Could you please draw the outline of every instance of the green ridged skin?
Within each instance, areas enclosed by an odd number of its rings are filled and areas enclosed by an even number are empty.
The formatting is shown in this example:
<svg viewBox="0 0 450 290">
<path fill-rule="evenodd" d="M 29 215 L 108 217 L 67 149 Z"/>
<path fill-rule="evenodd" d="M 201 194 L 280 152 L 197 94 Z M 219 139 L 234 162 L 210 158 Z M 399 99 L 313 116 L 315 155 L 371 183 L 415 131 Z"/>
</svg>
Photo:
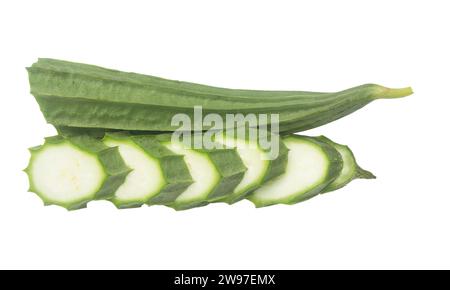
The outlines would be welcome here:
<svg viewBox="0 0 450 290">
<path fill-rule="evenodd" d="M 324 193 L 336 190 L 343 187 L 355 179 L 376 179 L 375 175 L 368 171 L 360 167 L 357 163 L 353 153 L 348 146 L 336 143 L 324 136 L 320 136 L 315 138 L 320 141 L 328 144 L 334 147 L 341 155 L 343 162 L 343 167 L 340 173 L 336 179 L 323 189 L 321 193 Z"/>
<path fill-rule="evenodd" d="M 173 202 L 187 187 L 193 183 L 191 176 L 182 155 L 175 154 L 160 143 L 154 136 L 140 135 L 134 136 L 124 133 L 107 133 L 103 139 L 106 144 L 110 143 L 119 145 L 119 151 L 124 149 L 120 146 L 127 146 L 133 148 L 139 152 L 146 155 L 144 158 L 149 158 L 157 164 L 158 172 L 161 174 L 160 187 L 153 189 L 153 192 L 148 193 L 144 199 L 140 198 L 131 199 L 127 198 L 120 199 L 116 196 L 110 199 L 118 208 L 133 208 L 142 206 L 144 204 L 152 205 L 157 204 L 165 204 Z M 157 179 L 156 175 L 148 175 L 147 179 Z M 127 162 L 127 158 L 123 155 L 123 159 Z M 125 182 L 133 175 L 131 173 Z M 128 166 L 133 169 L 131 165 Z"/>
<path fill-rule="evenodd" d="M 231 149 L 203 150 L 198 150 L 198 151 L 206 153 L 213 162 L 221 177 L 222 178 L 220 182 L 212 192 L 208 195 L 208 201 L 214 201 L 223 197 L 231 193 L 233 190 L 241 180 L 246 170 L 246 168 L 235 149 Z"/>
<path fill-rule="evenodd" d="M 88 135 L 98 139 L 100 139 L 104 137 L 106 133 L 111 132 L 111 133 L 119 131 L 120 130 L 106 130 L 102 128 L 87 128 L 73 127 L 61 126 L 57 126 L 55 127 L 59 135 L 67 137 L 82 135 Z"/>
<path fill-rule="evenodd" d="M 192 199 L 183 199 L 178 198 L 173 202 L 165 204 L 177 210 L 184 210 L 196 207 L 204 206 L 211 202 L 216 201 L 233 192 L 234 188 L 239 184 L 245 174 L 246 168 L 235 149 L 234 148 L 214 149 L 199 149 L 191 148 L 187 149 L 185 145 L 178 143 L 174 144 L 171 140 L 171 134 L 161 134 L 156 137 L 163 145 L 168 147 L 175 146 L 181 148 L 182 152 L 188 150 L 198 158 L 202 158 L 208 162 L 210 168 L 203 168 L 207 170 L 211 169 L 215 171 L 216 181 L 213 185 L 214 186 L 206 191 L 200 196 L 193 197 Z M 189 168 L 192 176 L 192 168 L 194 164 L 190 164 L 189 162 L 188 156 L 184 156 Z M 196 181 L 194 177 L 194 183 L 197 182 L 210 181 L 204 179 Z M 182 197 L 183 193 L 179 196 Z M 190 186 L 196 186 L 194 184 Z"/>
<path fill-rule="evenodd" d="M 45 58 L 40 58 L 37 63 L 33 65 L 44 69 L 53 70 L 60 72 L 66 72 L 69 70 L 82 75 L 86 73 L 93 73 L 98 76 L 103 76 L 122 79 L 120 80 L 131 81 L 145 85 L 157 85 L 163 87 L 173 87 L 179 90 L 185 90 L 193 92 L 231 96 L 240 96 L 248 98 L 272 98 L 275 96 L 282 96 L 286 98 L 293 98 L 303 94 L 308 96 L 326 94 L 322 92 L 296 91 L 253 90 L 231 89 L 210 86 L 187 82 L 170 80 L 152 76 L 134 73 L 123 72 L 116 70 L 108 69 L 96 66 L 60 60 Z"/>
<path fill-rule="evenodd" d="M 40 59 L 28 69 L 31 92 L 35 97 L 48 123 L 59 126 L 151 131 L 173 131 L 178 128 L 171 125 L 172 117 L 178 113 L 183 113 L 193 118 L 193 106 L 202 106 L 203 114 L 216 113 L 224 119 L 227 113 L 279 114 L 279 126 L 281 134 L 302 131 L 323 125 L 349 114 L 361 108 L 376 99 L 404 97 L 412 93 L 411 88 L 391 89 L 373 84 L 368 84 L 335 93 L 319 93 L 295 91 L 259 91 L 226 89 L 169 80 L 149 76 L 106 69 L 94 66 L 51 59 Z M 267 125 L 271 126 L 270 119 Z M 210 128 L 205 126 L 205 130 Z"/>
<path fill-rule="evenodd" d="M 116 129 L 94 128 L 73 127 L 65 126 L 55 126 L 56 131 L 57 130 L 58 134 L 64 136 L 68 137 L 82 135 L 88 135 L 100 139 L 104 137 L 108 133 L 124 133 L 134 135 L 155 135 L 164 133 L 165 132 L 152 131 L 148 131 L 126 130 L 127 131 Z"/>
<path fill-rule="evenodd" d="M 36 147 L 30 148 L 31 155 L 29 164 L 25 170 L 28 176 L 30 185 L 29 191 L 36 193 L 43 201 L 45 205 L 58 205 L 70 210 L 85 208 L 88 202 L 92 200 L 107 199 L 112 197 L 117 189 L 125 180 L 130 170 L 125 164 L 119 153 L 117 148 L 110 148 L 104 145 L 100 140 L 85 135 L 69 137 L 56 136 L 45 138 L 45 144 Z M 90 162 L 97 162 L 102 172 L 102 178 L 98 182 L 98 187 L 88 196 L 79 199 L 67 201 L 53 199 L 49 197 L 47 193 L 42 191 L 39 187 L 39 181 L 35 179 L 35 173 L 33 170 L 37 159 L 48 151 L 56 148 L 66 148 L 69 153 L 72 152 L 86 156 Z M 60 158 L 70 158 L 70 156 L 60 156 Z M 64 172 L 60 172 L 62 178 L 64 178 Z M 51 162 L 57 162 L 60 160 L 56 159 Z M 56 187 L 50 190 L 58 190 Z M 77 186 L 75 182 L 73 186 Z"/>
<path fill-rule="evenodd" d="M 293 192 L 286 196 L 275 196 L 267 198 L 267 192 L 278 194 L 279 192 L 283 193 L 285 185 L 282 181 L 286 176 L 282 175 L 270 181 L 263 185 L 255 191 L 247 198 L 254 203 L 256 207 L 263 207 L 278 204 L 295 204 L 309 199 L 319 194 L 326 187 L 338 177 L 343 167 L 343 161 L 338 151 L 332 146 L 328 144 L 311 137 L 296 135 L 292 135 L 282 138 L 289 150 L 288 159 L 288 163 L 285 175 L 294 173 L 294 178 L 300 173 L 296 167 L 297 160 L 292 159 L 292 154 L 294 154 L 294 144 L 305 144 L 314 148 L 326 161 L 325 170 L 319 180 L 311 184 L 308 183 L 306 188 L 297 189 Z M 293 178 L 289 186 L 296 188 L 298 180 Z M 314 166 L 313 162 L 310 166 Z M 310 170 L 308 168 L 304 170 Z"/>
<path fill-rule="evenodd" d="M 276 157 L 262 161 L 265 167 L 262 172 L 260 172 L 257 179 L 242 186 L 236 187 L 234 191 L 220 199 L 216 202 L 225 202 L 229 204 L 233 204 L 242 200 L 263 184 L 284 173 L 286 168 L 288 156 L 288 150 L 279 136 L 266 132 L 269 140 L 275 140 L 279 149 Z M 216 138 L 216 142 L 223 144 L 236 149 L 245 166 L 247 167 L 247 171 L 243 177 L 250 173 L 251 167 L 256 165 L 252 159 L 247 161 L 246 154 L 248 154 L 248 150 L 269 156 L 270 154 L 268 149 L 263 146 L 263 136 L 260 134 L 261 130 L 252 129 L 247 129 L 245 136 L 242 138 L 237 137 L 232 131 L 226 131 L 221 134 L 220 138 Z M 257 140 L 250 141 L 250 134 L 249 130 L 253 131 L 253 133 Z M 242 142 L 246 148 L 242 151 L 238 143 L 238 142 Z M 228 138 L 229 142 L 223 141 Z M 251 148 L 253 144 L 255 148 Z"/>
</svg>

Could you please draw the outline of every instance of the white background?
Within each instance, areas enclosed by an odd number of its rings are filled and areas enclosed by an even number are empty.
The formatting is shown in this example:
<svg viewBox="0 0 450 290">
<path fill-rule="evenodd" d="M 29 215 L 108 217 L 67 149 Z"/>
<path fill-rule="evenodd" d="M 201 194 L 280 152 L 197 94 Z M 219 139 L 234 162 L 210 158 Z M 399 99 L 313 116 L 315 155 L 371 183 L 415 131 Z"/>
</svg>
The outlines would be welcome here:
<svg viewBox="0 0 450 290">
<path fill-rule="evenodd" d="M 449 130 L 450 22 L 448 1 L 119 1 L 79 1 L 3 1 L 0 5 L 0 113 L 1 123 L 0 177 L 0 268 L 115 268 L 184 269 L 211 268 L 215 269 L 406 268 L 450 268 L 450 249 Z M 55 134 L 53 128 L 46 124 L 29 90 L 25 67 L 30 65 L 39 57 L 49 57 L 95 64 L 118 69 L 220 86 L 238 88 L 335 91 L 370 82 L 392 87 L 412 86 L 416 94 L 406 99 L 376 101 L 350 116 L 307 133 L 323 134 L 339 142 L 351 145 L 361 165 L 373 171 L 379 179 L 355 181 L 340 191 L 322 195 L 302 204 L 255 209 L 247 200 L 231 207 L 220 203 L 182 213 L 158 206 L 118 211 L 108 202 L 92 202 L 88 209 L 72 212 L 56 207 L 44 207 L 36 196 L 27 192 L 28 182 L 22 170 L 28 163 L 28 147 L 41 144 L 44 136 Z"/>
</svg>

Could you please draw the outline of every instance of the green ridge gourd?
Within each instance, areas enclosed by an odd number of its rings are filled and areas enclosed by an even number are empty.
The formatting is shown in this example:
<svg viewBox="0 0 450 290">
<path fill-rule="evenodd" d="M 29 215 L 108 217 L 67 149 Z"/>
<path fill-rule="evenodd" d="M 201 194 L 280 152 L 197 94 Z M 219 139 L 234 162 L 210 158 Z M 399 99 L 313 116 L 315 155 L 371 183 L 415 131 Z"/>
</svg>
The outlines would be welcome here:
<svg viewBox="0 0 450 290">
<path fill-rule="evenodd" d="M 89 136 L 83 135 L 67 138 L 56 136 L 46 138 L 44 144 L 30 149 L 31 156 L 28 166 L 24 171 L 28 174 L 30 186 L 29 191 L 36 193 L 43 201 L 45 205 L 58 205 L 70 210 L 80 209 L 86 207 L 87 203 L 92 200 L 111 198 L 119 187 L 123 184 L 130 170 L 125 164 L 116 147 L 109 148 L 100 141 Z"/>
<path fill-rule="evenodd" d="M 335 93 L 321 93 L 294 91 L 267 91 L 226 89 L 164 79 L 132 73 L 127 73 L 84 64 L 51 59 L 40 59 L 28 69 L 31 92 L 35 97 L 48 123 L 58 126 L 170 132 L 178 129 L 170 123 L 174 115 L 178 113 L 186 114 L 193 119 L 194 106 L 201 106 L 204 114 L 215 113 L 225 119 L 227 114 L 279 114 L 279 122 L 269 118 L 266 122 L 257 125 L 270 128 L 273 122 L 278 122 L 280 133 L 284 134 L 302 131 L 323 125 L 347 115 L 361 108 L 374 100 L 404 97 L 412 93 L 411 88 L 391 89 L 373 84 L 363 85 Z M 207 131 L 208 126 L 202 128 Z"/>
</svg>

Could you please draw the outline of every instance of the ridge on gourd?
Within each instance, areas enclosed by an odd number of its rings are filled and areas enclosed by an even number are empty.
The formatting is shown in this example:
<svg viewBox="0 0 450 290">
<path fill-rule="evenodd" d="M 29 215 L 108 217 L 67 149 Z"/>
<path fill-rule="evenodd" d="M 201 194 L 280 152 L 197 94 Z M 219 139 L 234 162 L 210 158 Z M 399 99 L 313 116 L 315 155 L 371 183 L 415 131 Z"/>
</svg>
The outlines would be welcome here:
<svg viewBox="0 0 450 290">
<path fill-rule="evenodd" d="M 375 99 L 404 97 L 412 93 L 411 88 L 391 89 L 373 84 L 368 84 L 335 93 L 321 93 L 294 91 L 259 91 L 226 89 L 169 80 L 148 76 L 111 70 L 89 65 L 49 59 L 40 59 L 28 69 L 31 92 L 35 97 L 48 123 L 58 126 L 117 129 L 126 130 L 159 131 L 169 132 L 179 129 L 171 123 L 173 116 L 178 113 L 187 114 L 193 121 L 193 106 L 201 106 L 204 114 L 214 113 L 225 119 L 227 114 L 279 114 L 278 126 L 282 134 L 306 130 L 323 125 L 347 115 L 363 107 Z M 273 119 L 257 124 L 261 127 L 271 127 Z M 202 128 L 207 131 L 209 125 Z"/>
<path fill-rule="evenodd" d="M 376 179 L 375 175 L 368 171 L 362 168 L 357 164 L 354 154 L 348 146 L 337 143 L 324 136 L 320 136 L 315 138 L 320 141 L 328 144 L 334 147 L 340 154 L 342 158 L 343 162 L 343 167 L 337 178 L 324 188 L 320 193 L 324 193 L 336 190 L 343 187 L 355 179 Z"/>
<path fill-rule="evenodd" d="M 124 133 L 132 135 L 153 135 L 162 134 L 165 132 L 157 131 L 148 131 L 126 130 L 115 129 L 97 128 L 85 128 L 81 127 L 59 126 L 54 126 L 57 131 L 59 135 L 70 137 L 70 136 L 87 135 L 100 139 L 104 137 L 108 133 Z"/>
<path fill-rule="evenodd" d="M 247 129 L 245 136 L 238 136 L 232 131 L 226 131 L 215 135 L 214 141 L 231 148 L 236 148 L 236 150 L 247 169 L 242 180 L 235 188 L 232 193 L 216 201 L 225 202 L 232 204 L 244 199 L 246 196 L 266 182 L 284 173 L 286 168 L 288 150 L 279 136 L 268 132 L 265 135 L 269 137 L 271 142 L 277 142 L 278 151 L 276 156 L 270 156 L 269 148 L 262 147 L 263 142 L 268 142 L 268 140 L 264 140 L 260 130 L 252 129 Z M 253 130 L 253 135 L 249 132 Z"/>
<path fill-rule="evenodd" d="M 153 136 L 140 135 L 134 136 L 124 133 L 107 133 L 103 139 L 104 144 L 113 147 L 118 147 L 120 153 L 126 164 L 133 170 L 127 177 L 125 181 L 116 191 L 114 197 L 109 200 L 119 208 L 128 208 L 139 207 L 146 203 L 150 205 L 173 202 L 185 189 L 193 183 L 191 176 L 182 155 L 176 154 L 160 144 Z"/>
<path fill-rule="evenodd" d="M 254 203 L 256 207 L 260 207 L 278 204 L 292 204 L 307 200 L 317 195 L 333 181 L 339 176 L 343 166 L 342 158 L 338 151 L 332 146 L 328 144 L 311 137 L 295 135 L 291 135 L 282 139 L 289 150 L 286 172 L 282 175 L 266 183 L 252 193 L 248 199 Z"/>
<path fill-rule="evenodd" d="M 192 146 L 188 146 L 182 142 L 172 140 L 170 133 L 155 136 L 159 142 L 177 154 L 184 155 L 184 159 L 194 182 L 172 202 L 165 204 L 177 210 L 182 210 L 204 206 L 211 202 L 218 200 L 233 192 L 234 188 L 240 183 L 247 169 L 240 158 L 235 148 L 213 149 L 197 149 Z"/>
<path fill-rule="evenodd" d="M 44 144 L 30 149 L 31 155 L 29 163 L 25 171 L 28 175 L 30 186 L 29 191 L 36 193 L 43 201 L 45 205 L 58 205 L 70 210 L 85 208 L 88 202 L 93 200 L 110 198 L 124 181 L 130 170 L 125 164 L 116 147 L 110 148 L 104 145 L 101 141 L 86 135 L 82 135 L 68 138 L 56 136 L 46 138 Z"/>
</svg>

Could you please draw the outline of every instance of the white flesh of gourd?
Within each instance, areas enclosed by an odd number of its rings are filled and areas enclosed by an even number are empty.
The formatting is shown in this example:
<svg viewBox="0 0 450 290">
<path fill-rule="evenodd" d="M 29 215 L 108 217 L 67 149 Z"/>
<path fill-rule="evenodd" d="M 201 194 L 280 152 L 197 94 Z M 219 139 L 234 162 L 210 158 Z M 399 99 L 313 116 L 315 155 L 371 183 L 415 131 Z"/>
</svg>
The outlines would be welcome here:
<svg viewBox="0 0 450 290">
<path fill-rule="evenodd" d="M 293 137 L 294 138 L 286 138 L 284 141 L 289 150 L 286 172 L 282 175 L 270 181 L 255 191 L 249 199 L 258 205 L 266 205 L 278 203 L 288 203 L 298 197 L 308 192 L 325 181 L 328 175 L 329 161 L 326 154 L 321 150 L 320 146 L 307 140 Z"/>
<path fill-rule="evenodd" d="M 177 154 L 184 155 L 184 159 L 194 182 L 183 192 L 179 195 L 175 201 L 175 204 L 180 204 L 189 203 L 197 201 L 206 201 L 209 195 L 220 182 L 220 176 L 215 166 L 206 153 L 202 153 L 192 149 L 185 148 L 182 143 L 168 142 L 163 144 L 170 150 Z"/>
<path fill-rule="evenodd" d="M 113 147 L 117 146 L 122 157 L 127 165 L 132 171 L 128 174 L 124 183 L 117 190 L 114 197 L 115 202 L 121 203 L 134 202 L 140 202 L 144 203 L 150 199 L 150 198 L 159 193 L 165 184 L 164 177 L 158 160 L 145 153 L 146 152 L 132 141 L 125 141 L 108 138 L 103 142 L 108 146 Z"/>
<path fill-rule="evenodd" d="M 101 187 L 106 177 L 104 170 L 100 162 L 95 155 L 85 152 L 69 143 L 62 143 L 60 144 L 48 144 L 38 153 L 34 156 L 29 171 L 30 181 L 34 191 L 41 195 L 44 200 L 58 204 L 71 203 L 84 200 L 93 199 L 95 195 Z"/>
<path fill-rule="evenodd" d="M 263 180 L 268 169 L 269 164 L 269 160 L 264 160 L 267 158 L 264 158 L 266 154 L 256 143 L 250 143 L 244 140 L 224 137 L 218 136 L 215 141 L 221 143 L 226 146 L 232 148 L 236 148 L 237 151 L 240 157 L 247 169 L 242 180 L 234 190 L 232 195 L 239 195 L 243 193 L 249 189 L 254 187 L 260 184 Z"/>
</svg>

